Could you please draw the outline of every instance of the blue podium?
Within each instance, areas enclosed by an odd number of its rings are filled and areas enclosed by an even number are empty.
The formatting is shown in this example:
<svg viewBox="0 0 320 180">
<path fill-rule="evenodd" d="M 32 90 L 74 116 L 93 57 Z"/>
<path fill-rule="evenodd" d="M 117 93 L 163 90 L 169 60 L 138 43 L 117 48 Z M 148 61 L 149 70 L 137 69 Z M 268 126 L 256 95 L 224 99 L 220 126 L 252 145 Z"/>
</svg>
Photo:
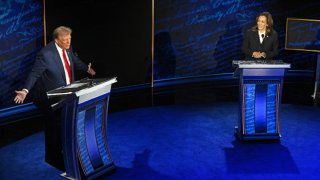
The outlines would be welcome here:
<svg viewBox="0 0 320 180">
<path fill-rule="evenodd" d="M 116 82 L 116 78 L 111 78 L 109 79 L 84 79 L 67 86 L 63 87 L 47 92 L 48 98 L 59 98 L 58 102 L 52 105 L 53 108 L 62 108 L 62 126 L 61 124 L 63 158 L 66 172 L 61 175 L 69 179 L 94 179 L 116 169 L 112 159 L 108 146 L 107 139 L 107 125 L 108 103 L 112 84 Z"/>
<path fill-rule="evenodd" d="M 237 138 L 243 141 L 258 140 L 273 140 L 277 141 L 280 140 L 279 108 L 281 103 L 281 98 L 283 79 L 286 68 L 290 68 L 290 64 L 284 63 L 280 60 L 252 61 L 236 61 L 238 60 L 232 62 L 237 68 L 234 74 L 240 79 L 239 90 L 239 119 L 238 124 L 235 128 L 235 134 Z"/>
</svg>

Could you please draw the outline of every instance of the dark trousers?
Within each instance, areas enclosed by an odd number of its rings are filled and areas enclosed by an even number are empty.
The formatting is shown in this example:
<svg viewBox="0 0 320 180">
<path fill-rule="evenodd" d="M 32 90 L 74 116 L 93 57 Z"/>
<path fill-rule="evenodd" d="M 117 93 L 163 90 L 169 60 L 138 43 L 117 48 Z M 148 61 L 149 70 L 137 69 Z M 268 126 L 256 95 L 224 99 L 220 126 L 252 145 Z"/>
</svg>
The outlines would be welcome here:
<svg viewBox="0 0 320 180">
<path fill-rule="evenodd" d="M 65 171 L 63 156 L 62 148 L 61 129 L 61 124 L 62 110 L 61 108 L 53 110 L 50 105 L 58 101 L 53 99 L 49 100 L 46 98 L 39 101 L 36 103 L 40 108 L 42 112 L 44 115 L 45 120 L 44 121 L 45 143 L 45 161 L 52 166 L 62 171 Z"/>
</svg>

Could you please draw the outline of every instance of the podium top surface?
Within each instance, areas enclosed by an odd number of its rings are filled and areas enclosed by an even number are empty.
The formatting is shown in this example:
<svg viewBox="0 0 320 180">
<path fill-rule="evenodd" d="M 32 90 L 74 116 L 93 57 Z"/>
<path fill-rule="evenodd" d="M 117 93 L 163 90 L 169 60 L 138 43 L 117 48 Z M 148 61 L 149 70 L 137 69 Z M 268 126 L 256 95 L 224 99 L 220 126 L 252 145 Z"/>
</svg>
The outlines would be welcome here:
<svg viewBox="0 0 320 180">
<path fill-rule="evenodd" d="M 112 78 L 91 79 L 88 78 L 82 79 L 71 84 L 66 86 L 60 87 L 56 89 L 47 92 L 47 94 L 48 98 L 52 97 L 69 95 L 71 94 L 75 94 L 78 96 L 89 92 L 95 90 L 99 88 L 101 88 L 101 86 L 105 86 L 110 85 L 116 82 L 116 77 L 112 77 Z"/>
<path fill-rule="evenodd" d="M 286 63 L 285 63 L 281 60 L 233 60 L 232 64 L 237 67 L 240 68 L 258 69 L 263 68 L 290 68 L 291 66 L 290 64 Z"/>
</svg>

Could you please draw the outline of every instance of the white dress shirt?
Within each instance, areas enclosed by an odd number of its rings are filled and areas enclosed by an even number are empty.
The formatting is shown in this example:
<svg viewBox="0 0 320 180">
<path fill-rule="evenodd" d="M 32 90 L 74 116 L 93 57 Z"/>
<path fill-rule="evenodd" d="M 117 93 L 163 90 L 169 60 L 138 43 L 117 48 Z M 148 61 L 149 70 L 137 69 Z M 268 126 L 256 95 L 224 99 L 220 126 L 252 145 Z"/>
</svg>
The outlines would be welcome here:
<svg viewBox="0 0 320 180">
<path fill-rule="evenodd" d="M 263 40 L 266 36 L 264 35 L 267 33 L 258 31 L 259 35 L 260 42 L 262 45 Z"/>
<path fill-rule="evenodd" d="M 67 70 L 63 59 L 62 48 L 61 48 L 55 43 L 57 49 L 59 53 L 60 58 L 64 68 L 65 75 L 66 81 L 66 85 L 70 84 L 71 83 L 68 75 L 68 71 Z M 65 52 L 66 54 L 67 60 L 70 65 L 70 63 L 69 58 L 67 54 L 67 52 Z"/>
</svg>

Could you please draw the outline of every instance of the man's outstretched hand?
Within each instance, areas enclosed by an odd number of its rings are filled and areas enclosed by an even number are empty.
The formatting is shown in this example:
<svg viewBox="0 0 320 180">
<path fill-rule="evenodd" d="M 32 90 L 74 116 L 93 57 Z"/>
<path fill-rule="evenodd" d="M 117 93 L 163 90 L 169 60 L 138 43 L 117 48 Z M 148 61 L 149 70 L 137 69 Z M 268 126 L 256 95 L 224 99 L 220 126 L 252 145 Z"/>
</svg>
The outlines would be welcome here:
<svg viewBox="0 0 320 180">
<path fill-rule="evenodd" d="M 26 97 L 27 93 L 26 91 L 22 90 L 20 91 L 15 91 L 16 93 L 16 95 L 14 99 L 15 103 L 20 104 L 22 104 Z"/>
</svg>

